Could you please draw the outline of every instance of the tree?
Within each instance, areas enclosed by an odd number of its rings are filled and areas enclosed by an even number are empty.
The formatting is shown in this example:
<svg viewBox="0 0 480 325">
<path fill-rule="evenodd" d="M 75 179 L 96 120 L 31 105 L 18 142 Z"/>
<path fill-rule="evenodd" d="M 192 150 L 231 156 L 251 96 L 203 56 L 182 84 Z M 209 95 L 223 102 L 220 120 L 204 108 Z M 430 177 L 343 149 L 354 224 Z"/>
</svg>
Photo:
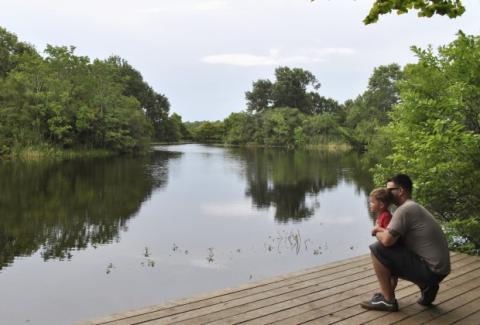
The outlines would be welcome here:
<svg viewBox="0 0 480 325">
<path fill-rule="evenodd" d="M 277 108 L 267 111 L 260 116 L 261 123 L 258 131 L 261 136 L 261 141 L 265 144 L 271 146 L 280 146 L 295 147 L 295 129 L 301 125 L 305 115 L 298 110 L 286 107 L 282 108 Z"/>
<path fill-rule="evenodd" d="M 120 69 L 120 82 L 124 82 L 125 86 L 123 93 L 126 96 L 133 96 L 140 102 L 141 106 L 145 111 L 148 118 L 152 123 L 154 130 L 154 138 L 158 140 L 167 140 L 168 134 L 168 116 L 170 108 L 170 104 L 167 97 L 161 94 L 156 93 L 144 80 L 140 72 L 135 69 L 126 61 L 117 56 L 111 56 L 107 61 L 114 63 Z"/>
<path fill-rule="evenodd" d="M 365 25 L 377 22 L 380 15 L 391 13 L 392 11 L 396 11 L 400 15 L 408 12 L 408 11 L 413 9 L 418 10 L 418 17 L 431 17 L 435 14 L 443 16 L 446 15 L 450 18 L 455 18 L 462 15 L 466 9 L 462 4 L 461 0 L 385 0 L 375 0 L 375 1 L 368 14 L 363 21 Z"/>
<path fill-rule="evenodd" d="M 312 113 L 313 110 L 311 96 L 307 91 L 307 87 L 310 86 L 316 91 L 320 88 L 320 84 L 312 73 L 308 71 L 298 68 L 280 67 L 275 70 L 276 83 L 274 83 L 272 93 L 274 107 L 287 107 L 296 108 L 305 113 Z"/>
<path fill-rule="evenodd" d="M 386 14 L 395 11 L 399 14 L 407 13 L 410 10 L 414 9 L 418 10 L 418 17 L 431 17 L 435 14 L 440 15 L 446 15 L 450 18 L 454 18 L 460 16 L 464 13 L 465 8 L 462 4 L 461 0 L 404 0 L 400 1 L 396 0 L 376 0 L 371 8 L 369 13 L 363 22 L 369 24 L 377 22 L 380 15 Z"/>
<path fill-rule="evenodd" d="M 426 50 L 412 48 L 418 58 L 418 63 L 405 66 L 404 77 L 399 87 L 401 101 L 393 109 L 390 115 L 392 121 L 384 128 L 391 142 L 393 151 L 375 170 L 376 178 L 379 183 L 394 172 L 402 171 L 411 174 L 415 181 L 415 198 L 434 212 L 436 217 L 446 222 L 456 230 L 460 236 L 475 244 L 476 249 L 480 248 L 480 215 L 478 211 L 480 186 L 478 182 L 480 175 L 480 72 L 480 36 L 468 36 L 460 32 L 456 40 L 446 46 L 440 47 L 437 54 L 430 48 Z"/>
<path fill-rule="evenodd" d="M 369 80 L 367 90 L 361 95 L 354 100 L 349 100 L 344 103 L 344 109 L 346 113 L 345 121 L 340 131 L 351 145 L 358 150 L 365 151 L 372 142 L 378 140 L 377 133 L 380 127 L 389 122 L 388 112 L 399 102 L 398 83 L 402 77 L 402 70 L 398 64 L 392 64 L 375 68 Z"/>
<path fill-rule="evenodd" d="M 273 103 L 272 95 L 273 85 L 270 80 L 261 79 L 254 82 L 252 86 L 252 91 L 246 91 L 245 95 L 247 102 L 247 111 L 254 113 L 259 113 L 271 107 Z"/>
<path fill-rule="evenodd" d="M 225 142 L 231 144 L 244 144 L 254 141 L 255 127 L 255 117 L 250 114 L 243 112 L 238 113 L 232 113 L 224 120 L 225 134 Z"/>
<path fill-rule="evenodd" d="M 164 101 L 160 104 L 162 110 L 168 101 L 164 96 L 156 94 L 143 80 L 140 74 L 120 58 L 90 61 L 88 57 L 75 55 L 75 47 L 55 46 L 47 45 L 44 57 L 40 56 L 34 48 L 18 41 L 16 36 L 0 28 L 0 130 L 0 155 L 11 155 L 30 147 L 51 146 L 62 149 L 67 148 L 102 148 L 117 152 L 138 152 L 146 149 L 152 134 L 152 123 L 147 119 L 147 115 L 141 101 L 151 108 L 148 112 L 154 112 L 156 102 Z"/>
<path fill-rule="evenodd" d="M 310 72 L 299 68 L 279 67 L 275 69 L 275 82 L 265 79 L 261 79 L 254 82 L 252 90 L 245 93 L 247 102 L 247 110 L 252 113 L 261 113 L 273 108 L 284 107 L 296 108 L 302 112 L 308 114 L 319 113 L 325 110 L 335 109 L 336 102 L 332 99 L 328 99 L 319 95 L 318 91 L 320 84 L 314 75 Z"/>
<path fill-rule="evenodd" d="M 0 78 L 4 78 L 8 73 L 22 62 L 22 55 L 38 55 L 32 45 L 19 41 L 16 35 L 9 32 L 4 28 L 0 27 Z"/>
</svg>

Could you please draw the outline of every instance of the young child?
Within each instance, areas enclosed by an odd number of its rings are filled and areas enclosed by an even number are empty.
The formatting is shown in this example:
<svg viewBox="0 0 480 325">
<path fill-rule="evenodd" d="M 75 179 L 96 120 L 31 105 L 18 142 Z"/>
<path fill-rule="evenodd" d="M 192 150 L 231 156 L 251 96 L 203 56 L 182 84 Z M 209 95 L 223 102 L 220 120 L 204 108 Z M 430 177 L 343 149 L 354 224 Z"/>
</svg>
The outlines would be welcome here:
<svg viewBox="0 0 480 325">
<path fill-rule="evenodd" d="M 392 217 L 392 216 L 388 208 L 391 202 L 390 194 L 386 188 L 378 188 L 373 190 L 370 194 L 370 211 L 377 214 L 376 225 L 386 229 Z"/>
<path fill-rule="evenodd" d="M 376 225 L 386 229 L 391 220 L 392 216 L 388 208 L 391 203 L 391 196 L 389 192 L 386 188 L 376 188 L 370 193 L 369 197 L 369 201 L 370 211 L 377 214 L 376 221 L 375 220 Z M 398 277 L 392 275 L 391 280 L 391 284 L 394 290 L 395 289 L 398 281 Z"/>
</svg>

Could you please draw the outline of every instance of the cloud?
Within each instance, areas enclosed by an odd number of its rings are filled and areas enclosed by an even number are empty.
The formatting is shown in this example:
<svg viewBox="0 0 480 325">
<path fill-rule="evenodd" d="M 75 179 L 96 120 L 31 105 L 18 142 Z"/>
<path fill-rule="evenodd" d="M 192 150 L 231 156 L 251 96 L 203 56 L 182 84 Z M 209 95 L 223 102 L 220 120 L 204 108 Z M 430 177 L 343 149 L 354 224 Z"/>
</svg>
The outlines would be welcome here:
<svg viewBox="0 0 480 325">
<path fill-rule="evenodd" d="M 227 1 L 217 0 L 212 0 L 210 1 L 205 1 L 197 3 L 174 3 L 153 8 L 143 9 L 138 11 L 138 13 L 145 14 L 152 14 L 178 12 L 204 11 L 213 11 L 222 9 L 227 7 Z"/>
<path fill-rule="evenodd" d="M 258 210 L 253 208 L 248 204 L 244 202 L 212 202 L 204 204 L 201 208 L 201 211 L 206 214 L 210 216 L 225 218 L 242 218 L 264 216 L 265 214 L 265 210 Z"/>
<path fill-rule="evenodd" d="M 344 217 L 338 216 L 340 217 L 323 217 L 319 220 L 323 224 L 334 225 L 338 224 L 340 225 L 353 224 L 355 221 L 356 220 L 352 217 Z"/>
<path fill-rule="evenodd" d="M 240 53 L 210 55 L 202 58 L 202 62 L 213 64 L 226 64 L 240 66 L 272 66 L 296 63 L 309 63 L 322 62 L 326 60 L 324 57 L 334 55 L 351 55 L 356 52 L 350 48 L 325 48 L 323 49 L 315 49 L 305 50 L 298 54 L 287 56 L 282 55 L 278 49 L 271 49 L 268 55 L 261 56 L 252 54 Z"/>
</svg>

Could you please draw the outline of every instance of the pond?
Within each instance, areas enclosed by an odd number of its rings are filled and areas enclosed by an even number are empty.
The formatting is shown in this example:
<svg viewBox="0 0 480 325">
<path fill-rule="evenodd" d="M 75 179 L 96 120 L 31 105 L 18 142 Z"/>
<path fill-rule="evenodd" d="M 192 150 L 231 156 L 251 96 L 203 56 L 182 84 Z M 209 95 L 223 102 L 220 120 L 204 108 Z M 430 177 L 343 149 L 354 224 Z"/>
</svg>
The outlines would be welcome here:
<svg viewBox="0 0 480 325">
<path fill-rule="evenodd" d="M 261 280 L 265 278 L 367 253 L 372 239 L 369 233 L 373 222 L 368 210 L 367 194 L 372 188 L 371 176 L 355 154 L 317 151 L 290 151 L 281 149 L 229 148 L 201 145 L 155 146 L 151 156 L 139 158 L 122 157 L 78 160 L 58 163 L 0 163 L 0 324 L 65 324 L 165 302 L 169 300 Z"/>
</svg>

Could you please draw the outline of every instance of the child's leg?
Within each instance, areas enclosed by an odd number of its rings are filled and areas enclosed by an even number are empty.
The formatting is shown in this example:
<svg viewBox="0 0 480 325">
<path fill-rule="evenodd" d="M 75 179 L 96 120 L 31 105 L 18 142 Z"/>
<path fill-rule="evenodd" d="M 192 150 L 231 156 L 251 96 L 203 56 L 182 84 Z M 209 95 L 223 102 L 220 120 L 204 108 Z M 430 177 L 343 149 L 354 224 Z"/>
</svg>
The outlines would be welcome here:
<svg viewBox="0 0 480 325">
<path fill-rule="evenodd" d="M 390 281 L 391 279 L 391 286 L 393 290 L 394 291 L 395 291 L 398 281 L 398 277 L 396 276 L 391 276 Z"/>
</svg>

